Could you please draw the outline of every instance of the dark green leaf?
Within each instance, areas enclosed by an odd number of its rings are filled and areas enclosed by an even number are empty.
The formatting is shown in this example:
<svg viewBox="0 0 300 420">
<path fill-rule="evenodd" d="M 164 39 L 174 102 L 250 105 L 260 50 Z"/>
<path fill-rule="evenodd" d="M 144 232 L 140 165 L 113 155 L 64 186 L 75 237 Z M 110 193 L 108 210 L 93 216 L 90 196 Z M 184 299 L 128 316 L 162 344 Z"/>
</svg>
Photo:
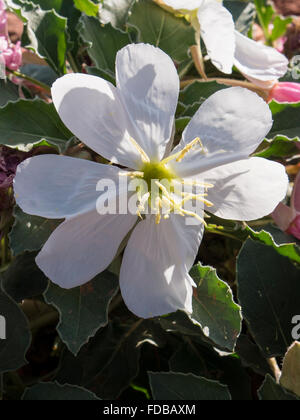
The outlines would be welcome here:
<svg viewBox="0 0 300 420">
<path fill-rule="evenodd" d="M 86 16 L 82 16 L 80 20 L 80 27 L 79 32 L 82 39 L 85 42 L 89 45 L 88 53 L 94 64 L 98 69 L 108 74 L 109 76 L 114 77 L 115 73 L 115 61 L 117 52 L 126 45 L 130 43 L 128 35 L 120 30 L 114 28 L 109 24 L 105 25 L 101 24 L 99 20 L 95 18 Z"/>
<path fill-rule="evenodd" d="M 42 295 L 48 285 L 48 281 L 44 274 L 40 271 L 35 262 L 36 253 L 29 253 L 27 252 L 14 259 L 7 270 L 2 274 L 2 286 L 6 293 L 10 295 L 16 302 L 20 302 L 25 299 L 31 298 L 37 296 Z"/>
<path fill-rule="evenodd" d="M 229 286 L 217 277 L 216 270 L 211 267 L 204 267 L 199 264 L 191 269 L 191 276 L 197 285 L 197 291 L 194 292 L 193 299 L 193 312 L 191 316 L 193 320 L 200 324 L 206 336 L 219 347 L 226 350 L 233 351 L 238 337 L 241 330 L 241 323 L 242 319 L 239 305 L 234 304 L 232 292 Z"/>
<path fill-rule="evenodd" d="M 9 235 L 11 249 L 15 257 L 25 251 L 37 251 L 41 249 L 51 234 L 58 226 L 62 221 L 41 218 L 43 217 L 33 216 L 23 212 L 19 207 L 16 207 L 14 211 L 15 222 Z"/>
<path fill-rule="evenodd" d="M 16 370 L 26 364 L 25 355 L 31 343 L 31 336 L 27 320 L 16 302 L 13 301 L 3 290 L 0 283 L 0 373 Z"/>
<path fill-rule="evenodd" d="M 195 32 L 191 25 L 183 19 L 178 18 L 159 7 L 153 1 L 145 0 L 139 0 L 132 8 L 130 16 L 128 21 L 128 25 L 134 28 L 138 31 L 138 42 L 142 42 L 151 44 L 162 49 L 176 61 L 180 62 L 187 59 L 189 47 L 195 44 Z"/>
<path fill-rule="evenodd" d="M 248 324 L 255 341 L 260 347 L 266 357 L 270 357 L 284 355 L 287 349 L 293 340 L 292 335 L 292 318 L 299 312 L 300 276 L 300 270 L 288 259 L 278 254 L 273 247 L 267 246 L 258 242 L 248 239 L 244 245 L 239 255 L 237 268 L 238 286 L 238 297 L 242 307 L 243 315 Z"/>
<path fill-rule="evenodd" d="M 251 400 L 251 389 L 249 377 L 242 366 L 240 361 L 237 357 L 229 356 L 225 357 L 220 355 L 210 346 L 193 341 L 193 337 L 189 338 L 187 337 L 183 343 L 172 356 L 169 363 L 170 368 L 173 372 L 192 373 L 197 376 L 203 376 L 208 379 L 216 379 L 216 371 L 218 380 L 227 385 L 232 396 L 233 400 Z"/>
<path fill-rule="evenodd" d="M 259 390 L 258 391 L 259 399 L 265 401 L 295 401 L 299 400 L 297 397 L 287 391 L 282 387 L 278 384 L 275 381 L 270 375 L 267 375 L 263 384 Z"/>
<path fill-rule="evenodd" d="M 1 80 L 0 80 L 0 107 L 4 107 L 10 101 L 16 101 L 20 98 L 19 97 L 18 87 L 14 84 L 8 80 L 7 81 Z"/>
<path fill-rule="evenodd" d="M 26 4 L 21 9 L 22 16 L 26 21 L 26 40 L 29 39 L 26 47 L 31 49 L 37 53 L 40 57 L 45 58 L 48 63 L 58 75 L 62 75 L 66 73 L 66 64 L 65 66 L 67 50 L 71 47 L 68 43 L 67 26 L 67 19 L 57 14 L 56 10 L 43 10 L 39 7 L 32 7 L 32 3 Z"/>
<path fill-rule="evenodd" d="M 110 302 L 117 292 L 118 288 L 118 280 L 116 276 L 106 270 L 90 282 L 80 287 L 69 290 L 63 289 L 51 283 L 44 295 L 47 303 L 51 304 L 60 312 L 60 322 L 57 329 L 61 338 L 66 344 L 69 349 L 76 355 L 82 346 L 87 343 L 90 338 L 94 336 L 99 329 L 107 324 L 108 320 L 108 307 Z"/>
<path fill-rule="evenodd" d="M 162 372 L 160 373 L 148 372 L 152 393 L 155 400 L 196 400 L 200 401 L 209 400 L 230 400 L 231 398 L 228 388 L 218 382 L 210 380 L 190 374 L 186 374 L 170 372 Z"/>
<path fill-rule="evenodd" d="M 60 371 L 57 379 L 62 383 L 69 382 L 87 387 L 92 390 L 103 399 L 115 399 L 125 390 L 137 375 L 139 370 L 140 343 L 144 341 L 147 335 L 148 329 L 145 321 L 139 321 L 135 325 L 123 326 L 111 323 L 105 328 L 99 331 L 94 338 L 92 338 L 88 344 L 83 347 L 76 358 L 69 352 L 64 352 Z"/>
<path fill-rule="evenodd" d="M 299 140 L 300 124 L 300 104 L 290 104 L 276 105 L 276 101 L 271 104 L 271 109 L 273 113 L 274 124 L 271 130 L 267 136 L 267 138 L 273 140 L 276 136 L 285 137 L 290 140 L 295 139 Z"/>
<path fill-rule="evenodd" d="M 21 400 L 34 401 L 54 401 L 58 400 L 65 401 L 75 401 L 100 400 L 94 394 L 87 390 L 83 388 L 77 386 L 69 385 L 64 385 L 62 386 L 55 382 L 53 383 L 39 383 L 30 388 L 26 390 Z"/>
<path fill-rule="evenodd" d="M 67 129 L 61 121 L 53 105 L 38 99 L 31 101 L 20 99 L 18 102 L 8 103 L 5 107 L 0 109 L 0 143 L 9 146 L 27 146 L 41 141 L 41 139 L 46 139 L 49 143 L 59 147 L 62 151 L 66 146 L 67 141 L 72 137 L 72 133 Z"/>
<path fill-rule="evenodd" d="M 207 99 L 213 94 L 220 90 L 228 88 L 228 86 L 215 82 L 205 82 L 195 81 L 180 92 L 179 101 L 179 106 L 177 110 L 177 117 L 192 117 L 198 109 L 203 102 Z"/>
<path fill-rule="evenodd" d="M 240 358 L 242 362 L 243 366 L 253 369 L 257 373 L 264 376 L 268 373 L 272 373 L 270 367 L 270 366 L 257 345 L 253 342 L 245 335 L 242 334 L 238 339 L 236 347 L 236 352 Z"/>
<path fill-rule="evenodd" d="M 228 86 L 218 83 L 214 81 L 210 82 L 204 82 L 196 81 L 189 85 L 180 92 L 179 100 L 184 106 L 192 105 L 196 103 L 200 105 L 202 103 L 207 99 L 213 94 L 220 90 L 228 88 Z"/>
</svg>

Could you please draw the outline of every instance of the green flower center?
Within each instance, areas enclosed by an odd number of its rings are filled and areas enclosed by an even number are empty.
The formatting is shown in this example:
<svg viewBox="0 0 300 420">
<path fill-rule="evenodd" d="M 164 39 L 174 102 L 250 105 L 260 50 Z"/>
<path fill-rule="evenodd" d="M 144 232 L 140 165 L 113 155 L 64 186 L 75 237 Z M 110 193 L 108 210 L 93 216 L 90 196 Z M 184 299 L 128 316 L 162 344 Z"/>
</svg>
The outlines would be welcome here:
<svg viewBox="0 0 300 420">
<path fill-rule="evenodd" d="M 157 181 L 161 182 L 162 180 L 166 180 L 171 183 L 171 181 L 175 178 L 175 174 L 161 162 L 148 162 L 144 164 L 145 165 L 141 168 L 141 172 L 143 172 L 143 178 L 146 183 L 147 183 L 148 187 L 148 191 L 151 191 L 152 181 Z"/>
</svg>

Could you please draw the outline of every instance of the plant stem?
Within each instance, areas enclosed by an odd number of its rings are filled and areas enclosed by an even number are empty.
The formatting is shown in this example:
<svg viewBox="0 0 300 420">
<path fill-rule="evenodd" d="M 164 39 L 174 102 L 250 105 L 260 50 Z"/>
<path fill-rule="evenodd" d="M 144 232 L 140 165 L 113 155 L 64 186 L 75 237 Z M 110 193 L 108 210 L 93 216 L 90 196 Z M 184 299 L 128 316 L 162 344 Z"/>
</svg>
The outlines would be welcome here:
<svg viewBox="0 0 300 420">
<path fill-rule="evenodd" d="M 237 241 L 242 242 L 242 239 L 237 237 L 231 232 L 225 230 L 224 227 L 220 227 L 213 225 L 213 226 L 208 224 L 205 229 L 210 233 L 212 233 L 227 237 L 231 239 L 233 239 Z"/>
<path fill-rule="evenodd" d="M 71 52 L 69 51 L 67 54 L 67 58 L 72 69 L 74 73 L 79 73 L 80 71 L 74 58 Z"/>
<path fill-rule="evenodd" d="M 200 82 L 215 82 L 229 86 L 237 86 L 249 89 L 249 90 L 253 91 L 262 97 L 263 97 L 263 99 L 267 100 L 269 95 L 269 91 L 268 90 L 258 86 L 253 83 L 246 81 L 227 78 L 208 78 L 204 79 L 194 78 L 193 79 L 185 80 L 181 82 L 180 87 L 182 89 L 186 87 L 197 81 Z"/>
<path fill-rule="evenodd" d="M 23 73 L 16 71 L 7 70 L 10 72 L 10 73 L 17 77 L 21 78 L 30 82 L 38 86 L 42 89 L 48 94 L 51 95 L 51 91 L 50 87 L 42 82 Z"/>
<path fill-rule="evenodd" d="M 197 44 L 193 46 L 190 47 L 190 51 L 196 68 L 201 77 L 205 80 L 207 80 L 207 77 L 205 72 L 204 63 L 203 57 L 200 44 L 200 40 L 198 41 L 197 39 Z"/>
</svg>

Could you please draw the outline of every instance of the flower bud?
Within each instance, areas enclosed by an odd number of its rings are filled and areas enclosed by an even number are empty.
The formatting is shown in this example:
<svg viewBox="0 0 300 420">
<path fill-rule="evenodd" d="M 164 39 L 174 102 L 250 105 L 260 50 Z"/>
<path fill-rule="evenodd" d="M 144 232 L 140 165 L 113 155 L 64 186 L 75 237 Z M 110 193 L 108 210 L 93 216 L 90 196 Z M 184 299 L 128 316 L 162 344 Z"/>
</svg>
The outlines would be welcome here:
<svg viewBox="0 0 300 420">
<path fill-rule="evenodd" d="M 280 103 L 296 103 L 300 102 L 300 85 L 299 83 L 287 82 L 279 82 L 274 85 L 274 86 L 270 91 L 268 100 L 269 102 L 273 100 L 273 99 Z"/>
</svg>

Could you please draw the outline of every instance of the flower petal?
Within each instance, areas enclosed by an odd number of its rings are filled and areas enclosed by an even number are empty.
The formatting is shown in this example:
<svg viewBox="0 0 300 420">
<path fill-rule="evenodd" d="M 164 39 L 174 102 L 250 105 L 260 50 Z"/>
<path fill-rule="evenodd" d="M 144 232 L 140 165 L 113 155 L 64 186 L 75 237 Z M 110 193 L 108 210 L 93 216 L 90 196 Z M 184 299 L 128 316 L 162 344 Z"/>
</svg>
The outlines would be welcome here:
<svg viewBox="0 0 300 420">
<path fill-rule="evenodd" d="M 179 93 L 179 80 L 177 72 L 173 62 L 168 55 L 159 49 L 147 44 L 131 44 L 118 52 L 116 62 L 116 73 L 117 85 L 122 94 L 123 100 L 131 119 L 137 128 L 138 136 L 135 140 L 139 143 L 150 158 L 159 160 L 163 157 L 166 146 L 171 137 L 174 119 Z"/>
<path fill-rule="evenodd" d="M 175 10 L 195 10 L 199 8 L 202 4 L 204 0 L 188 0 L 190 1 L 184 0 L 159 0 L 159 1 L 172 8 Z"/>
<path fill-rule="evenodd" d="M 106 269 L 114 258 L 122 241 L 137 221 L 137 217 L 132 215 L 100 215 L 95 211 L 90 212 L 67 220 L 58 227 L 50 237 L 37 257 L 36 262 L 39 267 L 49 279 L 63 288 L 68 289 L 79 286 L 91 280 L 99 273 Z"/>
<path fill-rule="evenodd" d="M 86 160 L 63 156 L 51 155 L 41 155 L 26 160 L 18 166 L 17 173 L 14 182 L 14 188 L 17 203 L 22 209 L 26 213 L 43 217 L 57 219 L 69 217 L 95 209 L 97 200 L 101 194 L 97 189 L 98 180 L 108 179 L 117 184 L 121 170 L 116 167 L 100 164 Z"/>
<path fill-rule="evenodd" d="M 129 309 L 139 317 L 147 318 L 166 314 L 180 309 L 192 312 L 192 288 L 193 282 L 188 273 L 196 257 L 203 233 L 203 226 L 186 226 L 184 217 L 172 214 L 168 220 L 162 220 L 160 225 L 155 225 L 155 217 L 150 217 L 138 224 L 133 233 L 126 248 L 120 274 L 120 285 L 123 298 Z"/>
<path fill-rule="evenodd" d="M 52 89 L 52 95 L 54 104 L 64 124 L 82 141 L 92 149 L 110 161 L 135 169 L 141 167 L 141 157 L 139 153 L 129 140 L 131 137 L 137 140 L 137 133 L 120 98 L 120 92 L 113 85 L 99 77 L 83 74 L 67 74 L 54 83 Z"/>
<path fill-rule="evenodd" d="M 298 213 L 300 213 L 300 172 L 299 172 L 295 180 L 292 197 L 292 201 L 291 199 L 293 209 Z"/>
<path fill-rule="evenodd" d="M 181 177 L 191 176 L 199 173 L 227 163 L 243 159 L 249 156 L 258 146 L 272 127 L 272 114 L 267 104 L 256 94 L 246 89 L 235 87 L 219 91 L 211 96 L 202 104 L 185 130 L 183 134 L 182 140 L 174 151 L 178 151 L 184 147 L 194 139 L 200 136 L 204 149 L 204 153 L 202 147 L 196 146 L 188 152 L 182 161 L 178 163 L 171 162 L 174 171 Z"/>
<path fill-rule="evenodd" d="M 202 37 L 206 47 L 208 55 L 215 66 L 224 73 L 230 74 L 232 71 L 235 47 L 234 24 L 231 13 L 217 1 L 205 0 L 198 11 L 198 18 L 200 25 L 201 37 Z"/>
<path fill-rule="evenodd" d="M 288 64 L 288 59 L 274 48 L 258 43 L 236 31 L 235 30 L 236 49 L 235 51 L 234 64 L 248 79 L 263 87 L 267 87 L 264 82 L 273 82 L 282 77 L 287 72 Z"/>
<path fill-rule="evenodd" d="M 220 218 L 244 221 L 256 220 L 273 212 L 278 203 L 284 199 L 288 188 L 288 178 L 283 165 L 266 159 L 253 157 L 249 159 L 243 160 L 222 166 L 203 173 L 201 176 L 205 181 L 215 185 L 208 191 L 208 199 L 215 205 L 208 210 Z"/>
<path fill-rule="evenodd" d="M 292 222 L 293 222 L 296 215 L 292 208 L 289 207 L 281 202 L 280 202 L 273 212 L 272 217 L 276 223 L 282 231 L 286 231 L 289 227 Z"/>
</svg>

